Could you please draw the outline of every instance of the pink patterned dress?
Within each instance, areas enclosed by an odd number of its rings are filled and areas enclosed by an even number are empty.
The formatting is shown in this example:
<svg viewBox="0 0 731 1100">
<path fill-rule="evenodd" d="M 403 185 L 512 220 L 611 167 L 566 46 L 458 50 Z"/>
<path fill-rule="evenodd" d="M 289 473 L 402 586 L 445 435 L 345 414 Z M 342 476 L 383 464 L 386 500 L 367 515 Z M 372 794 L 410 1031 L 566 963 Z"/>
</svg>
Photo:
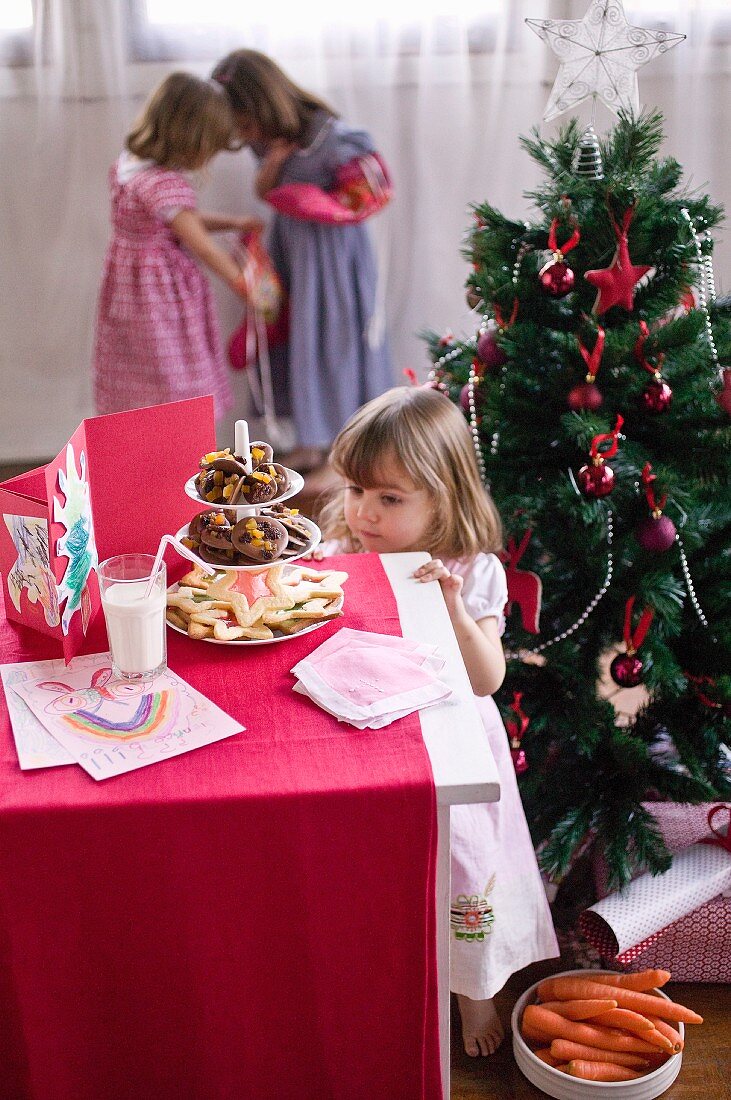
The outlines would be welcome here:
<svg viewBox="0 0 731 1100">
<path fill-rule="evenodd" d="M 103 414 L 212 394 L 218 419 L 233 402 L 209 283 L 195 260 L 182 246 L 169 227 L 169 222 L 183 209 L 196 209 L 196 193 L 184 175 L 144 161 L 130 167 L 131 158 L 124 154 L 110 171 L 113 234 L 107 253 L 99 302 L 94 357 L 94 393 L 97 412 Z"/>
</svg>

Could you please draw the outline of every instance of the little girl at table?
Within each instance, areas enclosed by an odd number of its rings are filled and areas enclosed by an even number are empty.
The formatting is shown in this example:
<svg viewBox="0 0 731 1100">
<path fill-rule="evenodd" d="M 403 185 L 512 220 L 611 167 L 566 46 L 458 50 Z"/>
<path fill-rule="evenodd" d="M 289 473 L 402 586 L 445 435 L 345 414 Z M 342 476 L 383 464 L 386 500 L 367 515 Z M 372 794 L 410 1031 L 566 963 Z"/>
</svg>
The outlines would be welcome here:
<svg viewBox="0 0 731 1100">
<path fill-rule="evenodd" d="M 559 955 L 549 910 L 519 794 L 506 732 L 492 696 L 504 680 L 505 662 L 501 642 L 507 587 L 504 569 L 495 552 L 500 548 L 501 524 L 494 503 L 481 484 L 469 429 L 459 410 L 435 389 L 400 387 L 370 402 L 353 416 L 334 441 L 330 462 L 345 483 L 324 509 L 320 521 L 326 540 L 322 555 L 339 552 L 376 552 L 428 551 L 433 557 L 413 574 L 418 583 L 439 582 L 499 773 L 501 795 L 498 803 L 451 807 L 451 907 L 450 986 L 459 1003 L 465 1051 L 472 1056 L 492 1054 L 504 1035 L 492 999 L 511 975 L 532 962 Z"/>
<path fill-rule="evenodd" d="M 211 292 L 199 262 L 219 276 L 241 297 L 246 293 L 242 271 L 225 249 L 216 244 L 210 231 L 225 230 L 248 231 L 262 226 L 255 217 L 200 213 L 188 173 L 202 169 L 218 151 L 237 148 L 233 115 L 227 99 L 217 85 L 180 71 L 169 75 L 152 94 L 126 141 L 126 148 L 110 171 L 113 235 L 107 252 L 98 308 L 94 360 L 94 388 L 96 411 L 101 414 L 213 394 L 217 420 L 233 403 Z"/>
</svg>

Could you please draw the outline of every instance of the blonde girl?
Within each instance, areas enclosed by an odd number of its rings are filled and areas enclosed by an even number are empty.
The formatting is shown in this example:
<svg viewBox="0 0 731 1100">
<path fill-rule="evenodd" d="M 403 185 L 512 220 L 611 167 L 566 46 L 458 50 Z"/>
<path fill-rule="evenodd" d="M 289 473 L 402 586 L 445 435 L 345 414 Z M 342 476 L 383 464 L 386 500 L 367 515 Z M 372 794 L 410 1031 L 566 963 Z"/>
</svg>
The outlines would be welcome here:
<svg viewBox="0 0 731 1100">
<path fill-rule="evenodd" d="M 112 237 L 106 257 L 98 307 L 94 359 L 94 388 L 97 413 L 109 413 L 153 404 L 212 394 L 217 418 L 231 405 L 231 396 L 210 288 L 199 263 L 210 269 L 239 294 L 245 293 L 241 271 L 227 252 L 216 244 L 210 232 L 229 229 L 241 231 L 260 226 L 256 218 L 201 213 L 188 174 L 203 169 L 217 152 L 238 147 L 233 116 L 227 99 L 217 85 L 183 72 L 170 74 L 154 91 L 127 138 L 124 151 L 110 170 Z"/>
<path fill-rule="evenodd" d="M 385 553 L 423 550 L 433 558 L 414 572 L 415 582 L 440 584 L 500 776 L 501 794 L 499 803 L 451 808 L 452 875 L 450 985 L 459 1002 L 465 1051 L 472 1056 L 492 1054 L 504 1035 L 492 999 L 512 973 L 537 960 L 558 955 L 558 948 L 517 786 L 506 733 L 492 695 L 500 687 L 506 670 L 501 641 L 507 588 L 504 570 L 496 554 L 501 544 L 501 526 L 496 508 L 480 481 L 469 429 L 457 408 L 438 391 L 424 388 L 397 388 L 372 401 L 354 415 L 335 439 L 330 462 L 344 483 L 320 517 L 328 553 L 347 551 Z"/>
</svg>

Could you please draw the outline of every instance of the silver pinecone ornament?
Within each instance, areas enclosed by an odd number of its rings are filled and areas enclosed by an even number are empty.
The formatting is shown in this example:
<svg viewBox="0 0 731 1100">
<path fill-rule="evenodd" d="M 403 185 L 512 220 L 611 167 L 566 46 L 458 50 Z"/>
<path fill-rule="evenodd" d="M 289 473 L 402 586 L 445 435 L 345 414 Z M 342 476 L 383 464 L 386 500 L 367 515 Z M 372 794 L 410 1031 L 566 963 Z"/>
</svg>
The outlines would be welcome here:
<svg viewBox="0 0 731 1100">
<path fill-rule="evenodd" d="M 572 170 L 575 175 L 586 179 L 599 181 L 604 178 L 602 157 L 598 138 L 592 126 L 588 125 L 584 131 L 572 158 Z"/>
</svg>

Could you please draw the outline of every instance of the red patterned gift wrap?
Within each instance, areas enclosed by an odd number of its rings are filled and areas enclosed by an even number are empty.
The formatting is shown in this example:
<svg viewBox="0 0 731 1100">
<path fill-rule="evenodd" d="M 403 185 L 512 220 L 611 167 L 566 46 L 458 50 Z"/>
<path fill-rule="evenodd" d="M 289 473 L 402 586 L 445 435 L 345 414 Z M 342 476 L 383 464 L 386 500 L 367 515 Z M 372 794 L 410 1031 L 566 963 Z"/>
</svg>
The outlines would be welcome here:
<svg viewBox="0 0 731 1100">
<path fill-rule="evenodd" d="M 731 982 L 731 895 L 725 890 L 619 953 L 617 940 L 611 929 L 587 911 L 581 915 L 579 925 L 586 938 L 600 951 L 604 960 L 614 968 L 629 971 L 657 968 L 671 970 L 674 981 Z M 656 817 L 668 849 L 675 855 L 695 845 L 708 843 L 727 848 L 726 828 L 731 808 L 728 804 L 706 804 L 696 805 L 658 802 L 644 804 Z M 595 861 L 595 879 L 598 896 L 603 899 L 608 894 L 606 866 L 599 856 Z M 727 856 L 731 863 L 731 850 Z"/>
</svg>

